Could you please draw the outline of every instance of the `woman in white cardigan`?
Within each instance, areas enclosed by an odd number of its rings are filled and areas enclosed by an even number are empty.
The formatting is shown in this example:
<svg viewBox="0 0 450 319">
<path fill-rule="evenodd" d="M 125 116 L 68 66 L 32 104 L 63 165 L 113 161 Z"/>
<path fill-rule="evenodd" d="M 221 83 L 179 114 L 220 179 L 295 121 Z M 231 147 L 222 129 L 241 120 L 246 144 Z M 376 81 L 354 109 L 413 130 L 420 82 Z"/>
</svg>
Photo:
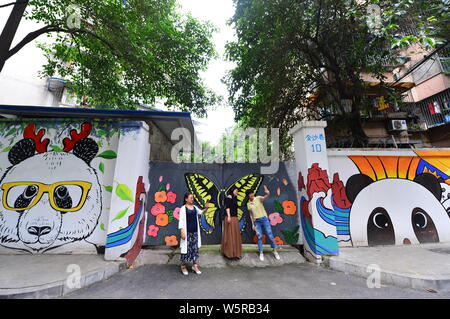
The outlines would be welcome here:
<svg viewBox="0 0 450 319">
<path fill-rule="evenodd" d="M 204 213 L 207 209 L 210 202 L 206 202 L 203 210 L 194 205 L 194 198 L 192 193 L 186 193 L 184 197 L 183 205 L 180 210 L 179 215 L 179 225 L 181 241 L 180 239 L 181 256 L 180 260 L 182 264 L 181 266 L 181 270 L 184 275 L 188 275 L 187 266 L 187 262 L 192 262 L 193 266 L 192 268 L 195 273 L 202 274 L 198 267 L 197 260 L 199 256 L 199 249 L 201 246 L 201 241 L 200 228 L 198 219 L 198 215 Z"/>
</svg>

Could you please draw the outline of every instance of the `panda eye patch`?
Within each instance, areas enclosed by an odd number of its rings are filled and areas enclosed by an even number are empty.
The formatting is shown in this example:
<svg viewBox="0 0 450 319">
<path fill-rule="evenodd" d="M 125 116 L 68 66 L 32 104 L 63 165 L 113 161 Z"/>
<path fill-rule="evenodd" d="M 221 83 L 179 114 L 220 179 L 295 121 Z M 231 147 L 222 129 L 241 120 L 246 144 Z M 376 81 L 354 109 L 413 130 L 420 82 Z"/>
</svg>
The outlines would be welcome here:
<svg viewBox="0 0 450 319">
<path fill-rule="evenodd" d="M 373 224 L 377 227 L 381 229 L 390 227 L 389 226 L 389 220 L 385 213 L 383 212 L 378 212 L 374 214 L 373 219 Z"/>
<path fill-rule="evenodd" d="M 426 228 L 427 224 L 427 218 L 421 211 L 417 211 L 414 215 L 413 213 L 413 222 L 416 227 L 422 229 Z"/>
<path fill-rule="evenodd" d="M 30 185 L 25 189 L 23 193 L 23 197 L 26 199 L 30 199 L 36 195 L 38 191 L 38 188 L 34 185 Z"/>
<path fill-rule="evenodd" d="M 417 238 L 420 243 L 430 243 L 439 242 L 439 237 L 436 228 L 432 219 L 426 211 L 421 208 L 417 207 L 413 209 L 411 216 L 411 221 L 414 232 Z"/>
</svg>

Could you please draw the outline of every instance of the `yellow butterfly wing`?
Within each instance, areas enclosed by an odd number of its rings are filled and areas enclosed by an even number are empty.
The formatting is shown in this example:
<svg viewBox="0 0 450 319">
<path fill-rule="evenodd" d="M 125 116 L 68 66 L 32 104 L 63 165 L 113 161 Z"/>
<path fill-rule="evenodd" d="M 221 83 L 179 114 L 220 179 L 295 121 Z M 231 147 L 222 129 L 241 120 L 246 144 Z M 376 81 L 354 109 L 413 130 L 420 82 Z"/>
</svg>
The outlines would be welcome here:
<svg viewBox="0 0 450 319">
<path fill-rule="evenodd" d="M 201 215 L 200 220 L 200 225 L 203 230 L 208 234 L 212 233 L 215 228 L 215 214 L 217 210 L 218 206 L 219 191 L 217 187 L 212 180 L 207 177 L 197 173 L 186 173 L 185 178 L 188 189 L 193 195 L 195 200 L 199 206 L 203 208 L 205 205 L 206 201 L 209 201 L 209 206 L 205 213 Z"/>
<path fill-rule="evenodd" d="M 249 174 L 239 179 L 227 188 L 227 195 L 232 187 L 236 187 L 238 190 L 237 198 L 239 207 L 245 207 L 247 203 L 248 199 L 246 194 L 247 190 L 250 190 L 256 194 L 262 182 L 263 182 L 264 176 L 260 174 L 252 173 L 254 174 Z M 240 208 L 238 208 L 238 216 L 241 233 L 245 230 L 246 222 L 244 216 L 244 211 Z"/>
</svg>

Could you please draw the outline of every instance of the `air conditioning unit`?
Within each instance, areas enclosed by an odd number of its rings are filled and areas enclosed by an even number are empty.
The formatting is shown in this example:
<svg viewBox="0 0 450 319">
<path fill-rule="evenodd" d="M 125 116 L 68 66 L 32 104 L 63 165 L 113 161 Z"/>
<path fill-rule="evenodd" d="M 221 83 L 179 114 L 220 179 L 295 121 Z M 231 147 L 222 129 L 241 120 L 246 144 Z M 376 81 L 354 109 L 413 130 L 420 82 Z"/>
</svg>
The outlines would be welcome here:
<svg viewBox="0 0 450 319">
<path fill-rule="evenodd" d="M 401 75 L 400 73 L 394 73 L 393 76 L 394 80 L 398 81 L 400 79 Z"/>
<path fill-rule="evenodd" d="M 407 129 L 407 125 L 406 120 L 391 120 L 389 121 L 388 130 L 393 131 L 406 131 Z"/>
</svg>

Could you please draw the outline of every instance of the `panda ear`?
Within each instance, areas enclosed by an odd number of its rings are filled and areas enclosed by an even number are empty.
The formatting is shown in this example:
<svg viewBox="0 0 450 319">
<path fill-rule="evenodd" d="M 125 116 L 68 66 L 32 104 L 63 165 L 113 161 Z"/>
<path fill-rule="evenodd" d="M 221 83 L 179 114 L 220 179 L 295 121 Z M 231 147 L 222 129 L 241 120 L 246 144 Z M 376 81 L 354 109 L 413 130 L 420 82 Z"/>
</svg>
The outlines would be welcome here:
<svg viewBox="0 0 450 319">
<path fill-rule="evenodd" d="M 363 189 L 369 185 L 374 182 L 369 176 L 362 174 L 357 174 L 352 176 L 347 180 L 346 187 L 346 193 L 347 197 L 351 203 L 353 203 L 357 196 L 361 191 Z"/>
<path fill-rule="evenodd" d="M 420 184 L 429 190 L 439 201 L 441 200 L 442 192 L 441 186 L 438 180 L 434 175 L 428 173 L 424 173 L 416 176 L 414 179 L 415 182 Z"/>
<path fill-rule="evenodd" d="M 89 165 L 92 160 L 97 154 L 99 150 L 99 148 L 97 144 L 93 139 L 89 138 L 84 138 L 75 143 L 75 144 L 73 148 L 73 154 L 78 157 L 84 161 Z"/>
<path fill-rule="evenodd" d="M 35 147 L 35 143 L 33 139 L 22 139 L 14 145 L 11 149 L 8 154 L 8 158 L 11 164 L 15 165 L 35 155 L 36 148 Z"/>
</svg>

